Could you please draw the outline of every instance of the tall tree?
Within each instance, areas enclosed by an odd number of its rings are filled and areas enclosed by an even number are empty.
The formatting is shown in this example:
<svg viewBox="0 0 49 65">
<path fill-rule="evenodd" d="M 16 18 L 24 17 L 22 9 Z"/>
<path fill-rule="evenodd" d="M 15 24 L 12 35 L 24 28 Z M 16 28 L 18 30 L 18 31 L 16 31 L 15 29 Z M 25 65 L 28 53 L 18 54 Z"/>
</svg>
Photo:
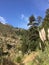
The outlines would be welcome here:
<svg viewBox="0 0 49 65">
<path fill-rule="evenodd" d="M 46 12 L 46 14 L 44 18 L 43 24 L 42 24 L 45 28 L 46 30 L 49 26 L 49 9 L 47 9 Z"/>
<path fill-rule="evenodd" d="M 46 11 L 46 12 L 42 25 L 43 28 L 44 26 L 46 33 L 46 39 L 47 37 L 49 25 L 49 7 Z"/>
<path fill-rule="evenodd" d="M 29 21 L 28 25 L 30 26 L 28 30 L 29 31 L 28 35 L 29 33 L 29 39 L 31 42 L 29 45 L 29 46 L 31 50 L 35 50 L 38 44 L 37 41 L 39 37 L 38 28 L 38 23 L 36 21 L 36 17 L 35 19 L 34 15 L 33 15 L 29 17 Z"/>
<path fill-rule="evenodd" d="M 37 19 L 38 25 L 40 26 L 43 20 L 41 16 L 38 16 Z"/>
</svg>

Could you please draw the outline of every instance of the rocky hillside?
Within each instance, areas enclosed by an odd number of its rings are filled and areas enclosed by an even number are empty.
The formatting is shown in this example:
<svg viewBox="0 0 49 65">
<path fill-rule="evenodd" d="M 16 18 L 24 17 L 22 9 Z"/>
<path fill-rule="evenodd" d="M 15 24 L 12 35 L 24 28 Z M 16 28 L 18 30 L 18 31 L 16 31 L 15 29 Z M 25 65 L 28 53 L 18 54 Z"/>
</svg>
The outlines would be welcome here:
<svg viewBox="0 0 49 65">
<path fill-rule="evenodd" d="M 21 33 L 22 29 L 16 28 L 13 27 L 13 26 L 6 24 L 4 24 L 0 23 L 0 47 L 1 51 L 0 49 L 1 54 L 0 55 L 2 55 L 5 59 L 5 57 L 11 59 L 12 60 L 16 57 L 16 53 L 18 53 L 18 48 L 20 48 L 21 44 L 20 45 L 21 39 L 20 41 L 21 37 Z"/>
</svg>

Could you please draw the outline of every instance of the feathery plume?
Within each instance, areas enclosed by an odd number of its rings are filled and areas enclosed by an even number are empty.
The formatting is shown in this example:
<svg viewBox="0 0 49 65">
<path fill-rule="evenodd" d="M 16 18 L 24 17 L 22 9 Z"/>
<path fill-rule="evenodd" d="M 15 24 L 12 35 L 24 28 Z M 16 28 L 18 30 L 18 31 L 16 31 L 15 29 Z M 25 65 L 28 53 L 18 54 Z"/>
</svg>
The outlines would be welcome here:
<svg viewBox="0 0 49 65">
<path fill-rule="evenodd" d="M 44 28 L 42 28 L 39 32 L 40 39 L 44 42 L 46 39 L 46 34 Z"/>
</svg>

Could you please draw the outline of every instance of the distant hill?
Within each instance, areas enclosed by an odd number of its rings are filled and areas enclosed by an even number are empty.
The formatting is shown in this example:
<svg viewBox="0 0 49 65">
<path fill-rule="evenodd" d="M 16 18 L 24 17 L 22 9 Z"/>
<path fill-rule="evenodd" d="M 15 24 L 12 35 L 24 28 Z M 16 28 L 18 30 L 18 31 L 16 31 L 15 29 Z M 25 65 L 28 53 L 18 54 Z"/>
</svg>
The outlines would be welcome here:
<svg viewBox="0 0 49 65">
<path fill-rule="evenodd" d="M 0 23 L 0 34 L 5 35 L 10 35 L 15 34 L 14 27 L 7 24 L 4 24 Z"/>
<path fill-rule="evenodd" d="M 2 24 L 0 21 L 0 35 L 7 36 L 15 35 L 13 36 L 18 35 L 25 29 L 17 28 L 13 27 L 13 26 L 6 24 Z"/>
</svg>

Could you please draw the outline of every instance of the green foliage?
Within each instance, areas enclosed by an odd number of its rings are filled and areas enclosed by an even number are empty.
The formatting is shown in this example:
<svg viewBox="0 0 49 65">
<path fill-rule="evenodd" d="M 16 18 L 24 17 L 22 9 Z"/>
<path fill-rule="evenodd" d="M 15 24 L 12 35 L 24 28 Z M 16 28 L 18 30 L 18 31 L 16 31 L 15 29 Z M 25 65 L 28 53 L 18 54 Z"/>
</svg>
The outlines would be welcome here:
<svg viewBox="0 0 49 65">
<path fill-rule="evenodd" d="M 46 12 L 46 14 L 43 21 L 42 26 L 42 27 L 46 28 L 45 29 L 47 35 L 47 30 L 49 27 L 49 9 L 47 9 Z"/>
<path fill-rule="evenodd" d="M 48 45 L 45 47 L 45 51 L 43 52 L 42 51 L 38 51 L 39 53 L 38 56 L 36 56 L 36 58 L 34 60 L 33 63 L 36 63 L 35 65 L 49 65 L 49 45 L 47 41 L 45 43 Z M 34 65 L 34 64 L 33 65 Z"/>
<path fill-rule="evenodd" d="M 30 25 L 31 25 L 28 30 L 28 36 L 30 41 L 29 45 L 29 48 L 32 52 L 34 50 L 35 52 L 35 50 L 39 44 L 39 40 L 37 39 L 39 39 L 39 35 L 38 24 L 35 17 L 34 16 L 30 16 L 29 21 Z M 38 21 L 39 21 L 39 20 L 38 19 Z"/>
<path fill-rule="evenodd" d="M 16 59 L 17 64 L 18 63 L 21 63 L 22 61 L 21 57 L 19 55 Z"/>
<path fill-rule="evenodd" d="M 30 25 L 29 29 L 26 31 L 26 30 L 21 32 L 24 33 L 20 35 L 22 35 L 22 45 L 21 49 L 23 53 L 28 53 L 29 49 L 30 51 L 34 51 L 38 48 L 36 47 L 39 47 L 39 38 L 40 40 L 39 36 L 39 32 L 38 27 L 39 29 L 38 25 L 40 21 L 41 23 L 41 17 L 39 15 L 38 20 L 38 24 L 36 21 L 36 17 L 35 19 L 34 15 L 33 15 L 29 17 L 29 21 L 28 25 Z"/>
<path fill-rule="evenodd" d="M 34 16 L 35 15 L 33 15 L 29 17 L 29 21 L 28 25 L 33 25 L 35 20 L 36 20 Z"/>
<path fill-rule="evenodd" d="M 21 38 L 22 42 L 21 45 L 22 43 L 21 50 L 23 54 L 28 52 L 29 41 L 28 36 L 28 31 L 25 31 L 23 35 L 22 36 L 22 40 Z"/>
<path fill-rule="evenodd" d="M 34 40 L 35 41 L 39 38 L 39 34 L 38 30 L 36 26 L 31 26 L 29 30 L 29 31 L 28 35 L 29 33 L 29 38 L 32 42 Z"/>
</svg>

